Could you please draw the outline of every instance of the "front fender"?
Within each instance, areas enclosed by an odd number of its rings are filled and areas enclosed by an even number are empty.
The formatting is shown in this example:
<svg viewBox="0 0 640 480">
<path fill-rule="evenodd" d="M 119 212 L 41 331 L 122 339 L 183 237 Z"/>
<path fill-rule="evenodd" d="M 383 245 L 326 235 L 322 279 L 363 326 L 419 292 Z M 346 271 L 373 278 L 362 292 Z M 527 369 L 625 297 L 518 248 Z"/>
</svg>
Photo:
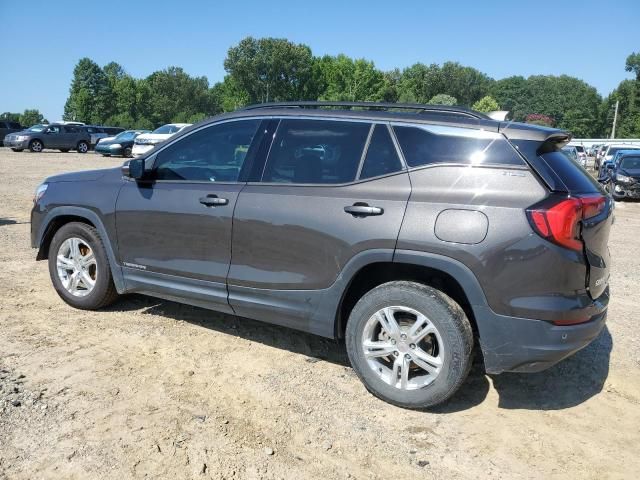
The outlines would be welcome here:
<svg viewBox="0 0 640 480">
<path fill-rule="evenodd" d="M 38 261 L 44 259 L 46 250 L 44 243 L 48 236 L 52 236 L 51 227 L 56 224 L 56 219 L 63 217 L 74 217 L 83 219 L 92 224 L 97 230 L 101 238 L 106 251 L 114 283 L 119 294 L 125 292 L 125 287 L 122 270 L 118 263 L 114 252 L 112 240 L 109 235 L 99 215 L 92 210 L 87 208 L 74 206 L 61 206 L 53 208 L 47 212 L 39 223 L 35 231 L 32 231 L 32 247 L 39 249 L 37 257 Z M 34 225 L 33 216 L 32 218 L 32 229 Z"/>
</svg>

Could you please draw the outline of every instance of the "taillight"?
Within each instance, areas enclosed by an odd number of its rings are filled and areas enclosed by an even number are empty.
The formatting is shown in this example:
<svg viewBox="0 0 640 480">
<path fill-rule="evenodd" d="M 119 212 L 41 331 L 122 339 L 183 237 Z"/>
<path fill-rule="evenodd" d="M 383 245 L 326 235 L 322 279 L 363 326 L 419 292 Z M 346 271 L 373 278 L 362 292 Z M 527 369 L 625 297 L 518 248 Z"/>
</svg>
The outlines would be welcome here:
<svg viewBox="0 0 640 480">
<path fill-rule="evenodd" d="M 580 221 L 596 216 L 603 211 L 606 203 L 605 197 L 598 195 L 594 196 L 553 198 L 527 209 L 527 215 L 534 230 L 541 236 L 561 246 L 578 251 L 583 250 L 583 244 L 580 237 Z"/>
</svg>

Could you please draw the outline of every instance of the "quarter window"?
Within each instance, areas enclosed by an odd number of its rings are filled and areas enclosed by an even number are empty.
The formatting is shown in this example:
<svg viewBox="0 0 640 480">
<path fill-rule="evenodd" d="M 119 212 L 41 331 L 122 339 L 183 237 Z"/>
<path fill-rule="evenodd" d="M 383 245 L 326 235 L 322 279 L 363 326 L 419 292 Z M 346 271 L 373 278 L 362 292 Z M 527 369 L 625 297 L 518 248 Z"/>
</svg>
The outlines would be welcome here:
<svg viewBox="0 0 640 480">
<path fill-rule="evenodd" d="M 395 146 L 386 125 L 376 125 L 367 152 L 360 176 L 360 180 L 388 174 L 399 171 L 403 168 L 397 153 Z"/>
<path fill-rule="evenodd" d="M 351 182 L 355 179 L 371 124 L 363 123 L 322 120 L 282 120 L 277 130 L 275 138 L 268 157 L 263 176 L 262 182 L 314 184 L 337 184 Z"/>
<path fill-rule="evenodd" d="M 524 165 L 523 161 L 507 141 L 499 134 L 472 129 L 434 126 L 427 128 L 395 126 L 394 129 L 407 164 L 412 167 L 441 163 L 468 164 L 491 164 Z"/>
<path fill-rule="evenodd" d="M 158 153 L 156 159 L 156 179 L 161 180 L 174 180 L 220 182 L 233 182 L 237 181 L 246 156 L 259 124 L 259 120 L 245 120 L 228 122 L 208 127 L 181 138 Z"/>
</svg>

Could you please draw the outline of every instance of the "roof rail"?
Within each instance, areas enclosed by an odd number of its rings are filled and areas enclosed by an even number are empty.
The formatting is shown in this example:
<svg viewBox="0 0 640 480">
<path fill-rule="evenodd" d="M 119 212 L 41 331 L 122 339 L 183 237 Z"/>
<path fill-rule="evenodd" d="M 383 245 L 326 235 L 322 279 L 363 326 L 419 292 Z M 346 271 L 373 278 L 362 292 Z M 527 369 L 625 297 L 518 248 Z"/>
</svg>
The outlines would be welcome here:
<svg viewBox="0 0 640 480">
<path fill-rule="evenodd" d="M 242 109 L 243 110 L 271 109 L 278 108 L 315 108 L 332 107 L 359 108 L 375 110 L 415 110 L 421 113 L 437 113 L 458 115 L 470 117 L 478 119 L 491 119 L 487 115 L 468 109 L 460 107 L 437 105 L 430 105 L 407 103 L 369 102 L 311 101 L 299 101 L 295 102 L 276 102 L 256 104 L 248 106 Z"/>
</svg>

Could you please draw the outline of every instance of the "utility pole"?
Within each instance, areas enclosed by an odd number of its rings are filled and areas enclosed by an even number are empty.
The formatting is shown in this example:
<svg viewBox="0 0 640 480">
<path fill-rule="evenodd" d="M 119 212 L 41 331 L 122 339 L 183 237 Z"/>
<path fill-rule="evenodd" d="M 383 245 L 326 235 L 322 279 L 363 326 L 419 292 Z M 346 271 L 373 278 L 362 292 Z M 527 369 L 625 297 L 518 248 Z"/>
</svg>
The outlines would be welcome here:
<svg viewBox="0 0 640 480">
<path fill-rule="evenodd" d="M 619 101 L 617 100 L 615 105 L 615 109 L 613 123 L 612 131 L 611 135 L 611 139 L 615 139 L 615 135 L 617 120 L 618 113 Z"/>
</svg>

